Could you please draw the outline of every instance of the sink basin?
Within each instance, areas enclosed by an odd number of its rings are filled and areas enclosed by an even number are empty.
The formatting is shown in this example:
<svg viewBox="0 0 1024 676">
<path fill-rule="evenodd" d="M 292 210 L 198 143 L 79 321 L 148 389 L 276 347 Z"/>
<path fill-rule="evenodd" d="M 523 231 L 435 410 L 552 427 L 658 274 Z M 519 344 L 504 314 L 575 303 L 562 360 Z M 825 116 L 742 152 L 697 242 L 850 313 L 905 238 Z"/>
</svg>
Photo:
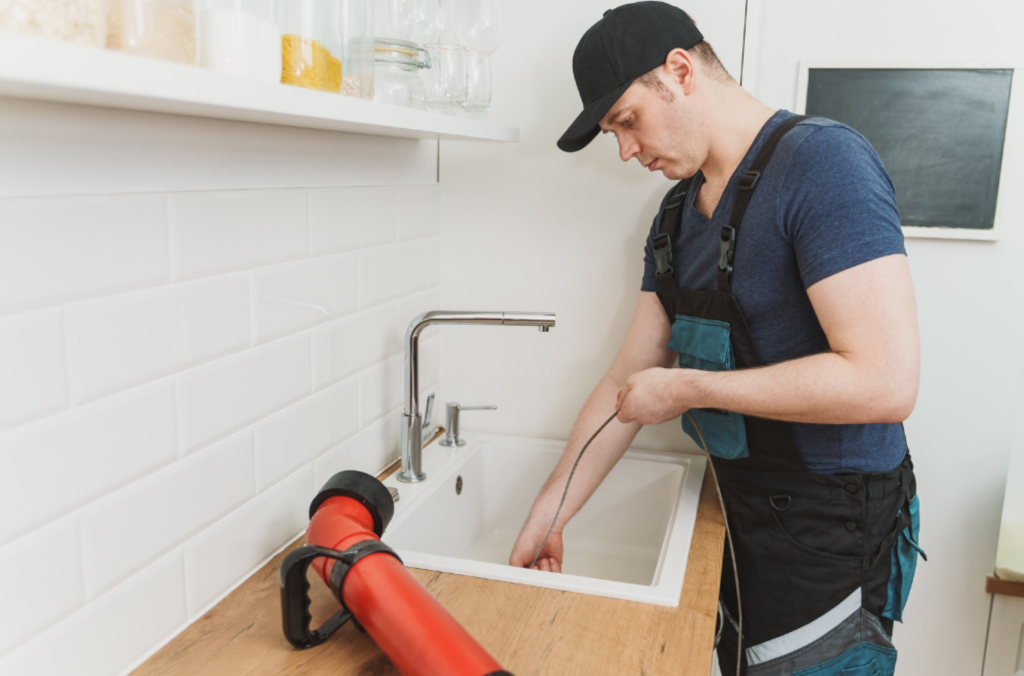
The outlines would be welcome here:
<svg viewBox="0 0 1024 676">
<path fill-rule="evenodd" d="M 562 453 L 566 442 L 469 432 L 467 446 L 451 450 L 434 443 L 423 449 L 423 466 L 428 478 L 419 484 L 401 483 L 394 474 L 383 483 L 400 491 L 395 515 L 382 539 L 400 554 L 406 566 L 676 607 L 680 598 L 706 460 L 704 456 L 630 449 L 563 532 L 564 558 L 562 574 L 509 567 L 506 561 L 534 499 Z"/>
</svg>

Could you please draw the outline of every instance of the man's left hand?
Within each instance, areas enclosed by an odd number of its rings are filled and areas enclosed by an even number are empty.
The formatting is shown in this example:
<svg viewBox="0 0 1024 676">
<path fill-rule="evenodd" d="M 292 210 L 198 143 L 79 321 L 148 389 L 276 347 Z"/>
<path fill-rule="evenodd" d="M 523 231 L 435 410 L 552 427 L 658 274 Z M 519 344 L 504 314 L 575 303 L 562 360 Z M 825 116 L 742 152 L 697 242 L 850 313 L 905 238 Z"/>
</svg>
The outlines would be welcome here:
<svg viewBox="0 0 1024 676">
<path fill-rule="evenodd" d="M 697 406 L 697 383 L 700 373 L 689 369 L 665 368 L 648 368 L 630 376 L 624 389 L 619 392 L 616 404 L 619 421 L 624 423 L 637 422 L 645 425 L 662 423 L 677 418 L 693 407 Z"/>
</svg>

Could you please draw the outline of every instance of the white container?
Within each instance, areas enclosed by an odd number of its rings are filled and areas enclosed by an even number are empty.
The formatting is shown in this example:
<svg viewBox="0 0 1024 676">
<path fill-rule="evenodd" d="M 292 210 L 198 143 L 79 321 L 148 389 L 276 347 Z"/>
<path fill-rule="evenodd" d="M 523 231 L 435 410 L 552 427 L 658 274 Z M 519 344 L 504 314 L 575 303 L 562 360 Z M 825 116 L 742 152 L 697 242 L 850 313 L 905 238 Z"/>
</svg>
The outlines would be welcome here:
<svg viewBox="0 0 1024 676">
<path fill-rule="evenodd" d="M 271 83 L 279 82 L 281 78 L 282 52 L 280 31 L 274 17 L 272 3 L 265 0 L 207 0 L 201 4 L 199 18 L 199 62 L 201 66 L 219 72 L 249 79 Z"/>
<path fill-rule="evenodd" d="M 167 60 L 194 65 L 196 61 L 196 29 L 195 0 L 107 0 L 107 24 L 106 47 L 137 55 Z"/>
<path fill-rule="evenodd" d="M 103 47 L 106 35 L 106 11 L 105 0 L 0 0 L 0 29 L 58 39 L 69 42 L 99 47 Z"/>
</svg>

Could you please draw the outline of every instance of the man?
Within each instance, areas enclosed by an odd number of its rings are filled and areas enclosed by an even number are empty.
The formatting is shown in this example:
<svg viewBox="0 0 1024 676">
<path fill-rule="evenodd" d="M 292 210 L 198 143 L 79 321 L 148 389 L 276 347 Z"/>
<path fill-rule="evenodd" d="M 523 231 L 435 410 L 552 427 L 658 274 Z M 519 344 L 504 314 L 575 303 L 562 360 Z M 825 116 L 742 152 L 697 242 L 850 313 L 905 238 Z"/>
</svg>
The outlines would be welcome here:
<svg viewBox="0 0 1024 676">
<path fill-rule="evenodd" d="M 642 425 L 682 418 L 684 430 L 710 453 L 727 510 L 740 592 L 737 599 L 730 546 L 726 546 L 721 587 L 719 660 L 724 673 L 788 674 L 815 667 L 814 674 L 893 674 L 897 654 L 891 641 L 893 620 L 900 620 L 916 565 L 918 520 L 915 481 L 901 422 L 913 411 L 918 391 L 919 351 L 915 302 L 892 184 L 872 147 L 852 129 L 824 119 L 803 119 L 764 107 L 734 82 L 684 11 L 660 2 L 638 2 L 611 10 L 581 38 L 572 65 L 584 110 L 557 144 L 566 152 L 580 151 L 600 132 L 615 134 L 623 162 L 632 159 L 678 183 L 666 196 L 648 239 L 640 300 L 617 358 L 583 407 L 561 460 L 536 500 L 510 557 L 511 566 L 531 566 L 555 515 L 569 472 L 583 445 L 614 408 L 618 417 L 593 441 L 576 472 L 565 505 L 535 567 L 545 571 L 562 571 L 562 530 L 620 458 Z M 741 624 L 743 651 L 738 665 L 737 628 Z"/>
</svg>

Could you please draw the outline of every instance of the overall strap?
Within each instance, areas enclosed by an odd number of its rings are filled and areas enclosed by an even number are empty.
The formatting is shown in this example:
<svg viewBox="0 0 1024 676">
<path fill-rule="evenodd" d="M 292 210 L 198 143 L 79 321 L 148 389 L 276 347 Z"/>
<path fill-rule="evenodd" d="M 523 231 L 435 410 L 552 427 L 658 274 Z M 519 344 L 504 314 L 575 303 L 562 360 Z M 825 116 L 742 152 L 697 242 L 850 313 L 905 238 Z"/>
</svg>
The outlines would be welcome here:
<svg viewBox="0 0 1024 676">
<path fill-rule="evenodd" d="M 810 118 L 810 116 L 793 116 L 782 122 L 771 134 L 757 155 L 750 169 L 739 178 L 738 190 L 730 220 L 730 224 L 723 226 L 721 233 L 721 251 L 718 265 L 717 284 L 720 291 L 731 292 L 731 280 L 737 233 L 760 177 L 768 164 L 775 150 L 784 136 L 799 123 Z"/>
<path fill-rule="evenodd" d="M 656 264 L 656 277 L 660 288 L 658 296 L 668 316 L 670 325 L 674 320 L 676 312 L 676 302 L 678 290 L 674 274 L 672 247 L 679 230 L 683 208 L 687 193 L 693 181 L 692 177 L 680 182 L 664 206 L 658 234 L 652 239 L 652 249 Z"/>
</svg>

